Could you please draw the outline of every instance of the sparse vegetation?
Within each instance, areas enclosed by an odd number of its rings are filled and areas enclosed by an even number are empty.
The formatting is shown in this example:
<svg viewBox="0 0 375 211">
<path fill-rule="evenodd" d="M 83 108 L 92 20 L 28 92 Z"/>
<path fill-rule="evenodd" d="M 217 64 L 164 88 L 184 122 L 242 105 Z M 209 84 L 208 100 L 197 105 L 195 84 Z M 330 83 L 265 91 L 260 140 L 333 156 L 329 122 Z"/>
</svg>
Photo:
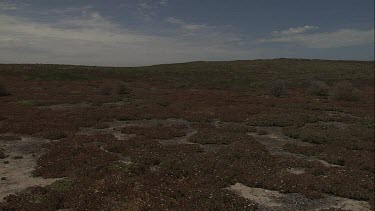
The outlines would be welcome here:
<svg viewBox="0 0 375 211">
<path fill-rule="evenodd" d="M 225 188 L 240 182 L 249 187 L 277 191 L 283 194 L 293 193 L 305 202 L 329 195 L 369 202 L 374 200 L 374 127 L 373 62 L 333 61 L 276 59 L 270 60 L 224 62 L 199 62 L 131 68 L 112 68 L 48 65 L 0 65 L 6 71 L 0 71 L 1 78 L 12 85 L 12 96 L 0 99 L 0 139 L 6 148 L 16 152 L 7 152 L 12 158 L 16 155 L 23 156 L 23 160 L 3 160 L 1 164 L 8 167 L 37 158 L 33 176 L 40 178 L 65 178 L 44 187 L 33 187 L 7 197 L 0 205 L 2 210 L 60 210 L 64 209 L 85 210 L 203 210 L 255 210 L 260 206 L 253 201 L 248 200 Z M 311 97 L 306 95 L 312 78 L 318 81 L 323 80 L 332 85 L 347 80 L 361 90 L 361 97 L 356 101 L 338 101 L 323 97 Z M 280 78 L 288 80 L 288 97 L 272 97 L 263 94 L 269 91 L 269 82 Z M 43 141 L 34 146 L 43 149 L 43 154 L 23 154 L 23 150 L 32 152 L 37 148 L 17 146 L 33 141 Z M 123 81 L 131 95 L 115 90 L 118 82 Z M 287 169 L 300 168 L 304 170 L 304 174 L 293 174 Z M 43 108 L 28 102 L 20 104 L 24 99 L 42 103 Z M 279 144 L 275 153 L 266 142 Z M 109 89 L 102 94 L 99 87 L 109 83 Z M 326 166 L 318 160 L 341 166 Z M 318 85 L 316 95 L 321 95 L 322 88 Z M 13 181 L 13 177 L 8 177 L 7 182 Z"/>
</svg>

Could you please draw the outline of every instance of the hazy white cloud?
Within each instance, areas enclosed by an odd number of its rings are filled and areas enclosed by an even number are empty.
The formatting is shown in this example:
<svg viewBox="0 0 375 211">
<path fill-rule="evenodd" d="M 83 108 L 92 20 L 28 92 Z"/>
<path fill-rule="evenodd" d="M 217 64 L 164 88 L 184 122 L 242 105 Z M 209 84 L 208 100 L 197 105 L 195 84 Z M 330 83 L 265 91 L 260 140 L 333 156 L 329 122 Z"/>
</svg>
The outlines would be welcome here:
<svg viewBox="0 0 375 211">
<path fill-rule="evenodd" d="M 204 23 L 194 23 L 174 17 L 170 17 L 159 22 L 155 22 L 155 9 L 167 5 L 168 1 L 137 0 L 137 11 L 142 19 L 139 21 L 148 20 L 156 25 L 149 30 L 135 26 L 131 27 L 113 21 L 107 18 L 97 11 L 90 5 L 79 8 L 75 7 L 45 11 L 37 10 L 35 14 L 51 17 L 51 19 L 34 19 L 24 16 L 20 13 L 14 14 L 5 12 L 0 14 L 0 63 L 59 63 L 120 66 L 132 66 L 162 63 L 182 62 L 196 60 L 225 60 L 282 57 L 292 52 L 270 47 L 264 49 L 263 43 L 288 43 L 297 44 L 311 48 L 326 48 L 373 43 L 374 30 L 343 29 L 332 32 L 310 34 L 309 31 L 317 28 L 312 26 L 298 27 L 272 33 L 269 37 L 259 40 L 244 36 L 230 26 L 221 26 Z M 163 35 L 156 35 L 155 30 L 163 29 Z M 300 51 L 292 56 L 299 56 Z"/>
<path fill-rule="evenodd" d="M 231 46 L 235 48 L 243 48 L 248 45 L 248 38 L 243 37 L 240 33 L 236 32 L 232 26 L 228 25 L 219 26 L 211 25 L 203 23 L 191 23 L 178 18 L 173 17 L 165 18 L 165 22 L 172 25 L 174 30 L 176 36 L 177 36 L 181 39 L 185 39 L 202 46 L 208 45 L 223 46 Z"/>
<path fill-rule="evenodd" d="M 65 18 L 52 22 L 38 22 L 25 18 L 8 15 L 0 15 L 0 61 L 8 63 L 66 63 L 77 64 L 130 66 L 198 60 L 245 59 L 257 57 L 255 51 L 250 51 L 237 48 L 225 42 L 225 39 L 231 40 L 231 37 L 226 37 L 226 34 L 211 34 L 213 37 L 201 36 L 191 37 L 188 39 L 182 39 L 179 35 L 162 36 L 150 35 L 131 29 L 126 28 L 121 25 L 111 22 L 98 13 L 93 11 L 87 11 L 84 16 Z"/>
<path fill-rule="evenodd" d="M 196 24 L 188 23 L 180 19 L 174 17 L 170 17 L 166 19 L 166 23 L 167 22 L 171 24 L 174 24 L 181 28 L 182 29 L 192 31 L 200 30 L 204 29 L 213 28 L 213 26 L 209 26 L 205 24 Z"/>
<path fill-rule="evenodd" d="M 159 3 L 159 4 L 164 6 L 168 5 L 169 1 L 167 0 L 161 0 Z"/>
<path fill-rule="evenodd" d="M 361 45 L 374 43 L 374 29 L 365 30 L 351 29 L 341 29 L 331 32 L 326 32 L 307 34 L 300 34 L 284 35 L 267 39 L 262 39 L 261 42 L 287 43 L 295 43 L 310 48 L 328 48 L 343 47 Z"/>
<path fill-rule="evenodd" d="M 319 27 L 317 26 L 313 26 L 305 25 L 305 26 L 293 28 L 290 28 L 286 30 L 278 31 L 274 31 L 273 30 L 272 35 L 276 36 L 285 35 L 292 35 L 304 33 L 308 31 L 319 29 Z"/>
<path fill-rule="evenodd" d="M 339 29 L 335 31 L 331 32 L 321 32 L 313 33 L 309 32 L 320 28 L 317 26 L 312 26 L 306 25 L 302 27 L 290 28 L 286 30 L 278 31 L 274 31 L 271 33 L 272 37 L 259 40 L 260 43 L 291 43 L 301 45 L 310 48 L 328 48 L 343 47 L 354 46 L 359 45 L 370 44 L 374 43 L 374 29 L 365 30 L 353 29 Z"/>
<path fill-rule="evenodd" d="M 151 21 L 156 14 L 158 9 L 162 7 L 164 7 L 168 5 L 168 0 L 158 0 L 160 1 L 152 0 L 138 0 L 137 5 L 138 14 L 139 14 L 141 18 L 145 21 Z"/>
<path fill-rule="evenodd" d="M 29 4 L 22 2 L 24 3 L 14 1 L 14 0 L 13 1 L 7 0 L 0 0 L 0 11 L 12 11 L 19 10 L 23 8 Z"/>
<path fill-rule="evenodd" d="M 273 32 L 274 37 L 259 40 L 260 43 L 292 43 L 301 45 L 310 48 L 327 48 L 344 47 L 362 45 L 373 45 L 374 41 L 374 29 L 363 30 L 355 29 L 340 29 L 332 32 L 308 33 L 279 33 L 276 37 Z M 303 31 L 302 29 L 298 31 Z"/>
</svg>

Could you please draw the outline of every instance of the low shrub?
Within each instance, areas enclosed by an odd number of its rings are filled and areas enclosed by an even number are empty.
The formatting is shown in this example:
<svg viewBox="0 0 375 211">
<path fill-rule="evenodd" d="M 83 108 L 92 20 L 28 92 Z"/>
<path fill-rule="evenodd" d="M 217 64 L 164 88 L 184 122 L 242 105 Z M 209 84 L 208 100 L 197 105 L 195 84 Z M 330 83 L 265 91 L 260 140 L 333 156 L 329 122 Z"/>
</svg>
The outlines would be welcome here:
<svg viewBox="0 0 375 211">
<path fill-rule="evenodd" d="M 118 95 L 125 95 L 130 93 L 131 91 L 124 82 L 117 82 L 105 81 L 107 82 L 103 82 L 103 83 L 99 88 L 99 94 L 104 95 L 109 95 L 113 94 Z"/>
<path fill-rule="evenodd" d="M 72 180 L 68 179 L 61 179 L 63 180 L 58 180 L 49 185 L 48 188 L 49 188 L 55 191 L 60 192 L 66 192 L 72 188 L 74 184 L 74 182 Z"/>
<path fill-rule="evenodd" d="M 334 88 L 332 91 L 331 95 L 333 99 L 337 100 L 348 101 L 355 101 L 359 100 L 360 96 L 359 95 L 359 90 L 353 87 L 351 83 L 349 82 L 339 82 Z"/>
<path fill-rule="evenodd" d="M 99 94 L 104 95 L 111 95 L 113 88 L 109 83 L 103 83 L 99 88 Z"/>
<path fill-rule="evenodd" d="M 284 80 L 277 80 L 273 82 L 270 86 L 270 92 L 273 96 L 278 97 L 283 96 L 281 95 L 286 95 L 287 93 L 287 89 L 286 84 Z"/>
<path fill-rule="evenodd" d="M 3 159 L 7 157 L 4 152 L 3 149 L 0 148 L 0 159 Z"/>
<path fill-rule="evenodd" d="M 192 135 L 189 139 L 189 141 L 200 144 L 220 144 L 227 145 L 240 141 L 248 140 L 249 138 L 247 135 L 239 133 L 234 132 L 220 131 L 215 129 L 211 129 L 207 128 L 208 129 L 203 129 L 199 130 L 196 134 Z"/>
<path fill-rule="evenodd" d="M 186 136 L 186 132 L 184 126 L 157 126 L 151 127 L 133 126 L 129 126 L 121 129 L 121 132 L 128 134 L 135 134 L 140 136 L 144 136 L 148 138 L 155 139 L 160 139 L 164 140 L 171 139 L 178 137 Z"/>
<path fill-rule="evenodd" d="M 0 97 L 3 96 L 7 96 L 11 94 L 9 92 L 4 85 L 0 82 Z"/>
<path fill-rule="evenodd" d="M 266 135 L 269 133 L 265 130 L 259 130 L 258 133 L 258 135 Z"/>
<path fill-rule="evenodd" d="M 115 94 L 120 95 L 122 95 L 129 94 L 131 90 L 127 87 L 125 83 L 121 82 L 117 84 L 116 85 L 114 88 L 114 90 Z"/>
<path fill-rule="evenodd" d="M 68 135 L 65 131 L 57 130 L 47 130 L 49 131 L 45 131 L 38 133 L 34 134 L 39 137 L 51 140 L 59 140 L 67 137 Z"/>
<path fill-rule="evenodd" d="M 309 95 L 322 96 L 328 96 L 329 94 L 330 87 L 324 82 L 322 81 L 313 81 L 307 92 Z"/>
</svg>

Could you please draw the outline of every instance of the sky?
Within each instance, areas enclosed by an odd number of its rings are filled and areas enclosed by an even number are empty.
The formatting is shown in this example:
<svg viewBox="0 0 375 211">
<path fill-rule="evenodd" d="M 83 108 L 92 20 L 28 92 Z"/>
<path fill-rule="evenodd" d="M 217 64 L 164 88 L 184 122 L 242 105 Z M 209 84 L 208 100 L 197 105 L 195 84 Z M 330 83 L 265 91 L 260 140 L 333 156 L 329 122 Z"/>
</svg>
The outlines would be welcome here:
<svg viewBox="0 0 375 211">
<path fill-rule="evenodd" d="M 33 0 L 0 0 L 0 63 L 43 63 L 109 66 L 137 66 L 194 61 L 250 60 L 255 59 L 290 58 L 355 60 L 374 60 L 374 0 L 206 0 Z"/>
</svg>

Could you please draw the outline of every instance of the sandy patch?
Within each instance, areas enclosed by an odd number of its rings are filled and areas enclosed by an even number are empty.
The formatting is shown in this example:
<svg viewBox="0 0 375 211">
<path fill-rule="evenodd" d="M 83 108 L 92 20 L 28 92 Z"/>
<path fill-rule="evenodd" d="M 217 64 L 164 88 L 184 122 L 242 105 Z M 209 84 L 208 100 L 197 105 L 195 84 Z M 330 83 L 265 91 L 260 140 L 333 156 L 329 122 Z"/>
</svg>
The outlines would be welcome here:
<svg viewBox="0 0 375 211">
<path fill-rule="evenodd" d="M 38 106 L 39 109 L 44 109 L 61 110 L 65 110 L 79 108 L 85 108 L 94 106 L 90 103 L 86 102 L 81 102 L 83 103 L 71 104 L 59 104 L 44 106 Z"/>
<path fill-rule="evenodd" d="M 227 189 L 236 193 L 242 197 L 246 198 L 259 204 L 260 208 L 259 210 L 275 210 L 279 211 L 286 210 L 316 210 L 332 208 L 336 208 L 348 210 L 363 211 L 371 211 L 370 206 L 368 202 L 355 200 L 344 198 L 328 195 L 324 195 L 324 198 L 320 199 L 309 199 L 300 194 L 293 193 L 287 194 L 283 194 L 279 192 L 260 188 L 252 188 L 244 185 L 240 183 L 237 183 L 227 188 Z"/>
<path fill-rule="evenodd" d="M 292 153 L 285 150 L 284 150 L 283 146 L 287 144 L 291 144 L 299 146 L 313 146 L 313 144 L 296 140 L 288 137 L 283 134 L 282 132 L 282 128 L 278 127 L 260 127 L 259 129 L 266 131 L 268 134 L 264 135 L 260 135 L 256 133 L 248 133 L 248 135 L 250 135 L 254 137 L 258 142 L 264 145 L 268 149 L 271 154 L 276 155 L 283 155 L 292 156 L 299 159 L 303 159 L 309 161 L 316 161 L 322 163 L 324 166 L 329 167 L 341 167 L 343 166 L 336 165 L 312 156 L 304 156 L 306 155 Z"/>
<path fill-rule="evenodd" d="M 303 174 L 305 173 L 305 169 L 303 168 L 289 168 L 291 169 L 287 169 L 286 171 L 292 174 L 298 175 Z"/>
<path fill-rule="evenodd" d="M 272 191 L 260 188 L 250 188 L 240 183 L 236 183 L 236 184 L 229 187 L 228 190 L 234 191 L 235 192 L 239 195 L 245 198 L 255 202 L 262 206 L 269 207 L 279 207 L 283 205 L 277 200 L 277 199 L 283 196 L 277 191 Z"/>
<path fill-rule="evenodd" d="M 39 177 L 33 177 L 32 172 L 36 166 L 36 162 L 39 156 L 43 153 L 43 149 L 42 145 L 49 142 L 49 140 L 30 137 L 31 136 L 22 136 L 21 140 L 10 141 L 6 141 L 0 140 L 1 146 L 8 157 L 1 160 L 0 167 L 0 177 L 5 178 L 2 180 L 0 180 L 0 201 L 3 201 L 4 197 L 16 193 L 25 189 L 29 187 L 36 186 L 47 186 L 58 179 L 46 179 Z"/>
</svg>

